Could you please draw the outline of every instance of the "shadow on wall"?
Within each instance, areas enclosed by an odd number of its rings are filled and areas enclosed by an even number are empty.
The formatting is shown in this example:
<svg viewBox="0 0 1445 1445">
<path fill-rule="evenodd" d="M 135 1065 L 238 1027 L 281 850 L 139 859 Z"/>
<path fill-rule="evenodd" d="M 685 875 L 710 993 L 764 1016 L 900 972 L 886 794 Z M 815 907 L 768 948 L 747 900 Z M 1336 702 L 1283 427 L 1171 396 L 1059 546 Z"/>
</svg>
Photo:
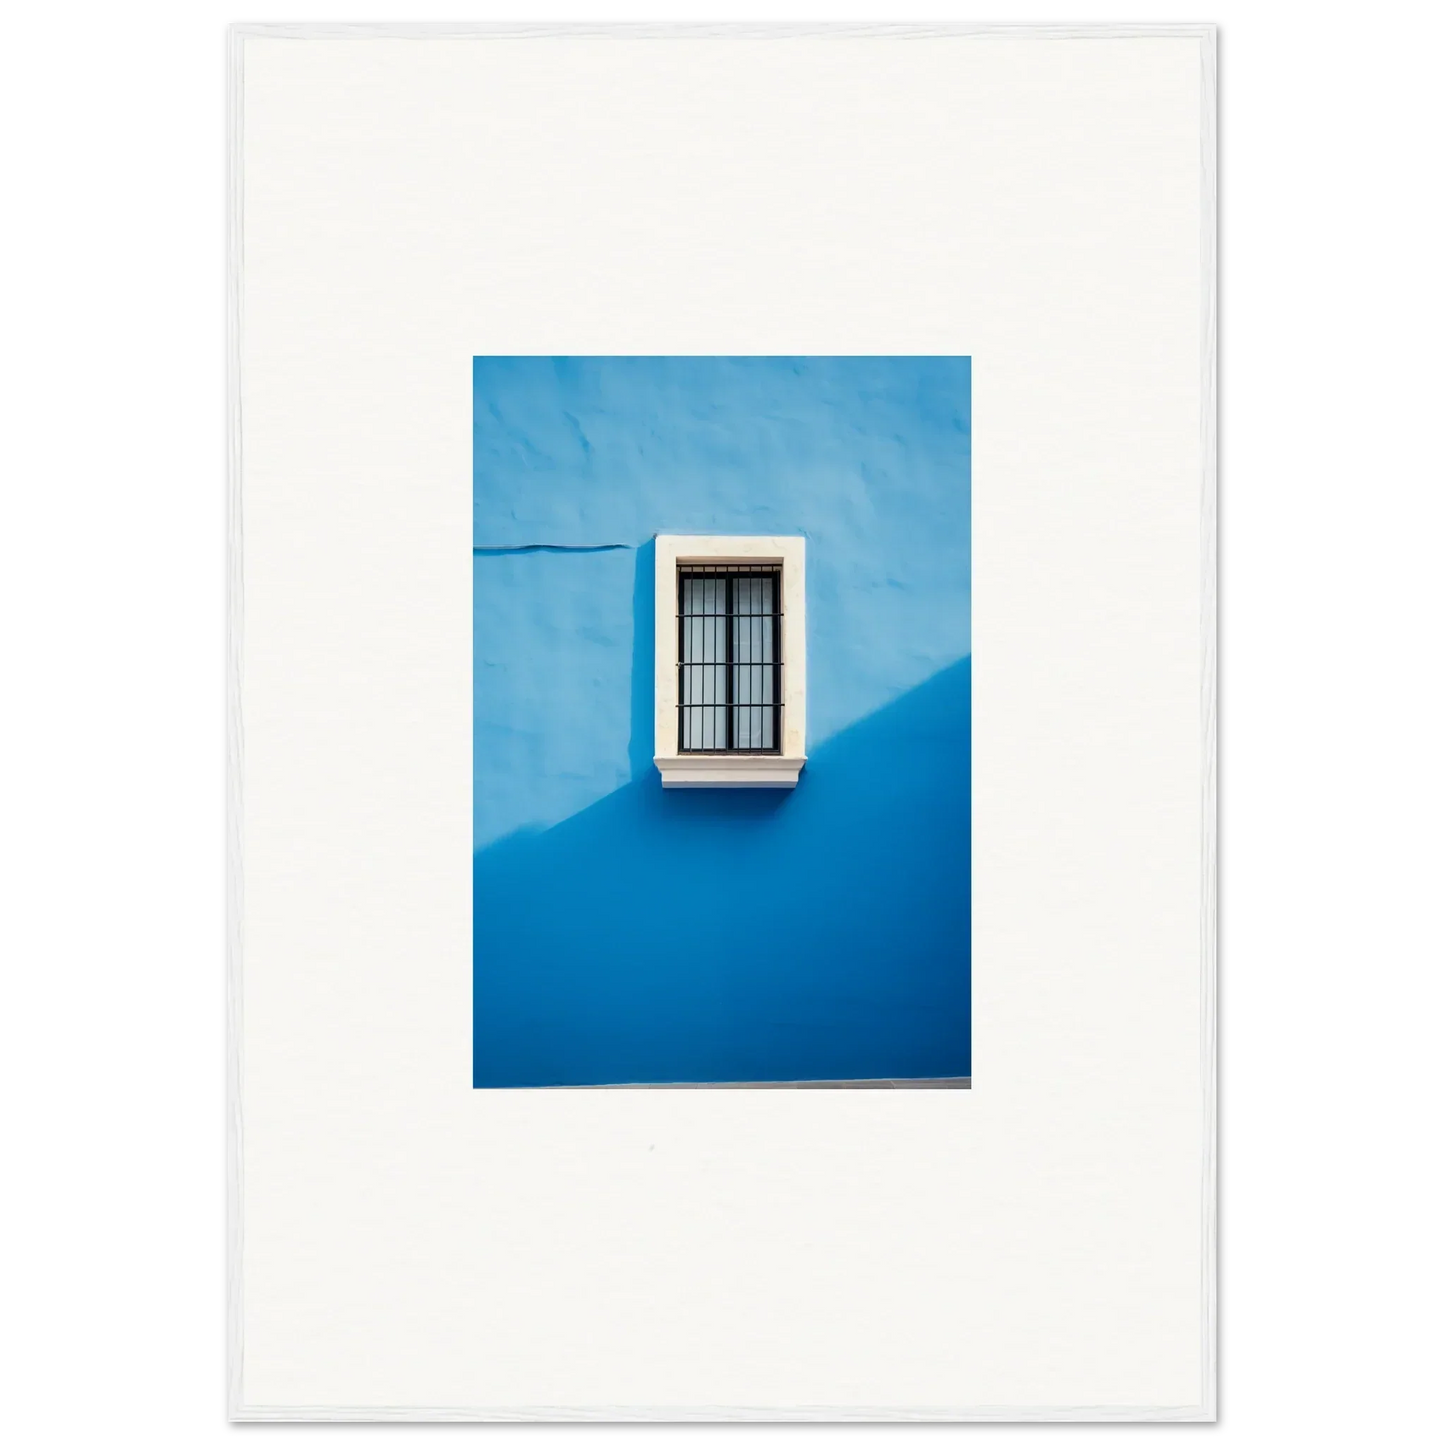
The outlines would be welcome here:
<svg viewBox="0 0 1445 1445">
<path fill-rule="evenodd" d="M 962 660 L 819 746 L 794 790 L 663 790 L 652 764 L 652 621 L 639 615 L 635 646 L 631 783 L 546 832 L 513 834 L 474 856 L 475 1087 L 969 1076 L 970 1072 L 970 660 Z M 637 571 L 651 578 L 650 548 Z M 651 585 L 636 589 L 651 611 Z"/>
<path fill-rule="evenodd" d="M 633 594 L 633 639 L 631 677 L 631 721 L 629 745 L 630 777 L 637 782 L 654 773 L 655 711 L 655 540 L 650 539 L 637 548 Z"/>
</svg>

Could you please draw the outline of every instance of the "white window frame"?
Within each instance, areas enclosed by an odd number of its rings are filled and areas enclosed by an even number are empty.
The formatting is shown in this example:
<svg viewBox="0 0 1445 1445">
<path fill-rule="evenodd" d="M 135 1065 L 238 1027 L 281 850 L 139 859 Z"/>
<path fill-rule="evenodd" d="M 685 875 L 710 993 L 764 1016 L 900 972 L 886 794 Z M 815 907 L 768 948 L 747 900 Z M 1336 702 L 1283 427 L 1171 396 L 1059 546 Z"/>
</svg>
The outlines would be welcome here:
<svg viewBox="0 0 1445 1445">
<path fill-rule="evenodd" d="M 800 536 L 708 536 L 660 535 L 655 538 L 655 762 L 665 787 L 749 787 L 794 788 L 806 759 L 806 600 L 805 539 Z M 782 739 L 778 754 L 712 753 L 680 753 L 678 747 L 678 567 L 696 563 L 765 563 L 781 565 Z"/>
</svg>

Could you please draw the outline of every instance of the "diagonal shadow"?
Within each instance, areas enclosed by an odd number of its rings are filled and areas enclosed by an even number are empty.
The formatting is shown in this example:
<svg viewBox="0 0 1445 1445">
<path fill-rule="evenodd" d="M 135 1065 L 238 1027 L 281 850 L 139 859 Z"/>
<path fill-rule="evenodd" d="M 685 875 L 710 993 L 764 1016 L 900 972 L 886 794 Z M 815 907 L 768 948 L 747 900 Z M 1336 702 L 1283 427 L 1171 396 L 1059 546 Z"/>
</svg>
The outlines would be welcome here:
<svg viewBox="0 0 1445 1445">
<path fill-rule="evenodd" d="M 577 1084 L 954 1077 L 970 1074 L 970 660 L 966 658 L 820 745 L 794 790 L 663 790 L 651 763 L 651 621 L 642 651 L 646 684 L 646 768 L 641 772 L 640 693 L 634 689 L 633 781 L 546 832 L 514 834 L 474 855 L 474 1084 L 479 1087 Z"/>
</svg>

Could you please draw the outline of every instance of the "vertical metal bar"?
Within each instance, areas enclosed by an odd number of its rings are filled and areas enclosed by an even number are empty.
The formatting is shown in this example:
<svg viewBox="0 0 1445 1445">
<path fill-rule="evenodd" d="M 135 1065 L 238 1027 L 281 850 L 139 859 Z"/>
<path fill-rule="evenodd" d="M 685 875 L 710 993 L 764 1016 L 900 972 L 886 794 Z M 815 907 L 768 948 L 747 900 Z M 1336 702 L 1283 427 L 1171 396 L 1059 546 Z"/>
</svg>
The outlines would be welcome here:
<svg viewBox="0 0 1445 1445">
<path fill-rule="evenodd" d="M 762 577 L 756 577 L 749 580 L 748 654 L 749 742 L 751 750 L 757 751 L 762 745 L 762 720 L 761 713 L 762 691 L 762 621 L 761 617 L 764 585 Z"/>
<path fill-rule="evenodd" d="M 747 725 L 749 749 L 756 750 L 759 744 L 757 726 L 759 722 L 757 706 L 758 700 L 756 686 L 757 629 L 760 625 L 755 619 L 757 609 L 758 589 L 757 579 L 749 577 L 748 586 L 748 716 Z"/>
<path fill-rule="evenodd" d="M 762 577 L 749 580 L 750 614 L 748 625 L 749 635 L 749 742 L 754 751 L 762 748 L 762 634 L 763 622 L 761 616 L 765 582 Z"/>
<path fill-rule="evenodd" d="M 747 740 L 747 750 L 752 751 L 757 745 L 757 738 L 753 736 L 753 715 L 756 710 L 753 706 L 753 627 L 757 625 L 753 623 L 753 577 L 747 580 L 747 621 L 738 621 L 737 628 L 739 634 L 747 626 L 747 701 L 742 711 L 747 712 L 746 736 Z"/>
<path fill-rule="evenodd" d="M 765 737 L 767 654 L 766 640 L 768 623 L 766 613 L 772 609 L 768 597 L 770 584 L 766 574 L 756 583 L 759 617 L 754 625 L 756 666 L 754 692 L 757 710 L 755 739 L 758 749 L 766 751 L 767 745 Z"/>
<path fill-rule="evenodd" d="M 746 582 L 747 611 L 737 621 L 737 633 L 740 638 L 747 629 L 747 659 L 740 671 L 747 680 L 747 699 L 737 698 L 743 705 L 738 711 L 747 713 L 747 719 L 740 731 L 747 742 L 747 750 L 752 751 L 757 745 L 757 740 L 753 736 L 753 578 L 749 577 Z"/>
<path fill-rule="evenodd" d="M 698 746 L 700 751 L 715 751 L 718 745 L 719 680 L 717 675 L 719 666 L 719 639 L 717 629 L 718 604 L 716 579 L 705 571 L 697 585 L 701 599 L 703 621 L 702 654 L 702 693 L 703 707 Z"/>
<path fill-rule="evenodd" d="M 715 577 L 711 583 L 712 593 L 709 605 L 712 609 L 709 631 L 713 662 L 710 672 L 713 696 L 711 747 L 715 751 L 721 748 L 719 722 L 723 722 L 722 735 L 726 737 L 726 709 L 727 681 L 726 662 L 727 642 L 725 634 L 726 622 L 725 584 Z M 722 684 L 720 698 L 719 680 Z M 723 714 L 722 718 L 717 717 L 719 712 Z"/>
<path fill-rule="evenodd" d="M 781 674 L 782 652 L 781 642 L 782 592 L 782 571 L 781 566 L 775 574 L 772 624 L 773 628 L 773 746 L 780 754 L 783 750 L 781 733 L 782 717 L 782 681 Z"/>
<path fill-rule="evenodd" d="M 739 575 L 733 579 L 733 616 L 729 624 L 734 645 L 733 670 L 734 683 L 733 710 L 734 726 L 732 744 L 735 749 L 746 750 L 749 741 L 746 721 L 742 715 L 747 709 L 746 703 L 748 678 L 747 663 L 747 647 L 745 639 L 745 618 L 750 601 L 745 576 Z"/>
<path fill-rule="evenodd" d="M 748 750 L 752 750 L 755 745 L 753 730 L 754 713 L 753 702 L 753 607 L 754 599 L 753 580 L 750 575 L 746 580 L 746 613 L 737 624 L 740 638 L 746 630 L 747 637 L 745 670 L 746 686 L 746 701 L 743 708 L 748 714 L 743 730 Z"/>
<path fill-rule="evenodd" d="M 734 699 L 733 670 L 734 666 L 733 621 L 735 606 L 735 584 L 732 576 L 728 575 L 723 580 L 725 600 L 724 604 L 725 618 L 724 624 L 725 636 L 725 750 L 733 750 L 735 735 L 733 712 Z"/>
</svg>

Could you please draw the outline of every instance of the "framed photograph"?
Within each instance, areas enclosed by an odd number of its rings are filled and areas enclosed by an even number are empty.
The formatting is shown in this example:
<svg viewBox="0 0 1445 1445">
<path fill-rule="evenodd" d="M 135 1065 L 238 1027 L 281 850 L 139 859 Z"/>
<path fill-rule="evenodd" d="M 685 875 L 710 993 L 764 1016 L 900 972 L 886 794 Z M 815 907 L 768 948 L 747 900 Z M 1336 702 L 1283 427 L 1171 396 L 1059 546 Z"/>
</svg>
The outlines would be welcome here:
<svg viewBox="0 0 1445 1445">
<path fill-rule="evenodd" d="M 231 1417 L 236 1420 L 1213 1420 L 1215 1411 L 1214 356 L 1215 35 L 1212 26 L 237 26 L 231 33 Z"/>
</svg>

